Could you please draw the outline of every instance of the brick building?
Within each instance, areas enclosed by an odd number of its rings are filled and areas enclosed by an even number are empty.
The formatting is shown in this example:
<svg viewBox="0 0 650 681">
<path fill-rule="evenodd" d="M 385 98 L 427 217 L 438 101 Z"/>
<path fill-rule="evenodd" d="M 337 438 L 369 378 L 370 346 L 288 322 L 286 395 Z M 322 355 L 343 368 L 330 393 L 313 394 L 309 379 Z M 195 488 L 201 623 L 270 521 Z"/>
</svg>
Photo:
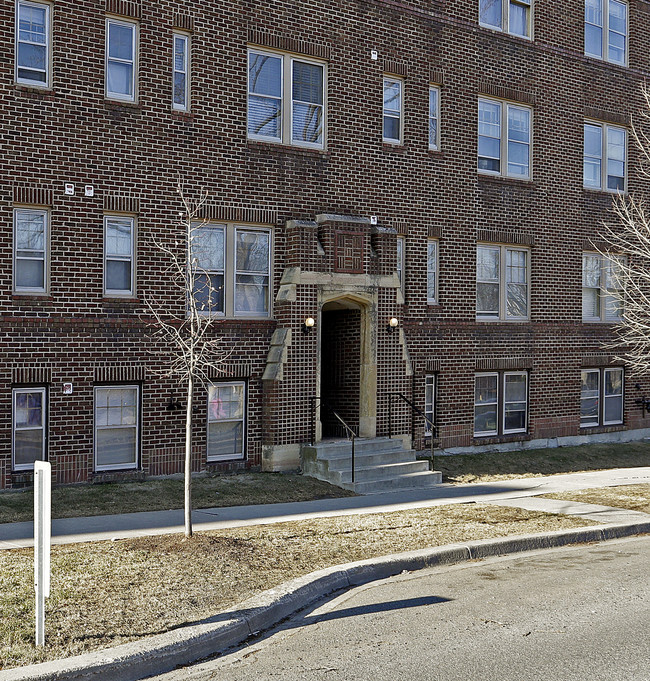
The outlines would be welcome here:
<svg viewBox="0 0 650 681">
<path fill-rule="evenodd" d="M 400 392 L 435 420 L 440 448 L 537 445 L 559 438 L 635 438 L 645 433 L 638 388 L 606 347 L 619 313 L 611 295 L 617 258 L 597 255 L 599 227 L 617 191 L 646 191 L 629 133 L 630 118 L 642 108 L 639 86 L 650 74 L 650 4 L 645 0 L 495 0 L 353 0 L 253 3 L 236 0 L 7 0 L 0 5 L 0 222 L 0 489 L 30 484 L 34 458 L 48 457 L 59 484 L 181 471 L 184 422 L 182 388 L 157 374 L 167 349 L 151 344 L 144 298 L 154 296 L 182 316 L 185 302 L 169 281 L 165 256 L 153 243 L 180 249 L 178 177 L 190 196 L 203 186 L 210 194 L 202 216 L 206 239 L 205 276 L 219 292 L 210 302 L 227 358 L 210 387 L 197 390 L 195 470 L 261 466 L 268 471 L 297 467 L 312 430 L 311 397 L 319 394 L 365 437 L 401 434 L 414 448 L 425 448 L 426 424 L 397 396 L 389 425 L 390 393 Z M 315 430 L 318 439 L 338 432 L 323 410 Z"/>
</svg>

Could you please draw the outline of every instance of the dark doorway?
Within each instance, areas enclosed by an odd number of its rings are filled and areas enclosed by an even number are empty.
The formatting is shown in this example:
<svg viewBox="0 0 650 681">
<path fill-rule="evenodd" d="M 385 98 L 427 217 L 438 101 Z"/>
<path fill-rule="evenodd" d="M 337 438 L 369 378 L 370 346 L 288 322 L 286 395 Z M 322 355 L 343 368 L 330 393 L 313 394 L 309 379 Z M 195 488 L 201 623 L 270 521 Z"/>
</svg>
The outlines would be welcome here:
<svg viewBox="0 0 650 681">
<path fill-rule="evenodd" d="M 331 406 L 358 435 L 359 429 L 360 378 L 361 372 L 361 310 L 344 308 L 338 303 L 331 303 L 323 308 L 321 330 L 321 396 L 324 402 Z M 327 407 L 322 407 L 321 411 L 322 433 L 323 437 L 346 437 L 346 431 Z"/>
</svg>

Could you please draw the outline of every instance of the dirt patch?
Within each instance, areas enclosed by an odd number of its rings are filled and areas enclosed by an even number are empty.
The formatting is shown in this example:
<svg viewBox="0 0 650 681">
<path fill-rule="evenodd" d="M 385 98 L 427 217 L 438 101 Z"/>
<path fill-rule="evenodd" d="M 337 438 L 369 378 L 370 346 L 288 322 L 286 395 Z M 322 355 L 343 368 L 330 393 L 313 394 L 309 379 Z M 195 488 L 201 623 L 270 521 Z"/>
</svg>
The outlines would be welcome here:
<svg viewBox="0 0 650 681">
<path fill-rule="evenodd" d="M 626 509 L 650 514 L 650 484 L 640 484 L 603 488 L 588 489 L 549 495 L 543 495 L 544 498 L 549 498 L 568 501 L 572 501 Z"/>
<path fill-rule="evenodd" d="M 469 540 L 562 529 L 591 524 L 584 520 L 516 509 L 475 505 L 457 505 L 390 513 L 340 517 L 239 528 L 219 532 L 199 533 L 187 541 L 182 535 L 165 535 L 110 542 L 54 546 L 52 556 L 52 597 L 47 601 L 46 648 L 38 651 L 34 646 L 33 554 L 31 550 L 0 551 L 0 666 L 10 667 L 73 655 L 163 632 L 205 618 L 287 580 L 327 566 L 399 552 Z"/>
</svg>

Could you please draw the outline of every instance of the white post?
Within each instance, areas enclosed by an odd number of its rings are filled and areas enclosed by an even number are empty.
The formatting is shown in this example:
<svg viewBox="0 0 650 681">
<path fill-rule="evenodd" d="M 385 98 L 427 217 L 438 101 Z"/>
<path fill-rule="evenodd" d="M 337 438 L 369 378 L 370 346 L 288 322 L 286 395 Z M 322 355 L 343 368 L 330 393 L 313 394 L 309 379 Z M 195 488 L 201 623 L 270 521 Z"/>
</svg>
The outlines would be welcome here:
<svg viewBox="0 0 650 681">
<path fill-rule="evenodd" d="M 50 594 L 50 558 L 51 536 L 51 463 L 37 460 L 34 465 L 34 579 L 36 599 L 36 645 L 44 645 L 45 617 L 45 600 Z"/>
</svg>

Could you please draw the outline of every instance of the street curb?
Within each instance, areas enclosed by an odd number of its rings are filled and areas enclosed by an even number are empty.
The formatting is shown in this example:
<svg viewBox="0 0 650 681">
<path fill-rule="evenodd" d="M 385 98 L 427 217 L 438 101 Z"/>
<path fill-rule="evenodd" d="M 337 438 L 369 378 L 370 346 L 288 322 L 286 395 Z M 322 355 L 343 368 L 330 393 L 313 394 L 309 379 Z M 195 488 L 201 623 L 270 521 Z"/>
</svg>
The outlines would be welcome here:
<svg viewBox="0 0 650 681">
<path fill-rule="evenodd" d="M 85 681 L 99 678 L 103 681 L 137 681 L 147 676 L 158 675 L 207 657 L 216 655 L 244 642 L 248 638 L 270 628 L 298 611 L 335 592 L 407 572 L 444 565 L 451 565 L 484 558 L 586 543 L 593 543 L 650 533 L 650 521 L 644 522 L 580 528 L 549 533 L 525 535 L 488 540 L 480 540 L 380 557 L 326 568 L 292 580 L 244 601 L 235 608 L 200 623 L 111 648 L 74 657 L 4 671 L 0 671 L 0 681 Z"/>
</svg>

